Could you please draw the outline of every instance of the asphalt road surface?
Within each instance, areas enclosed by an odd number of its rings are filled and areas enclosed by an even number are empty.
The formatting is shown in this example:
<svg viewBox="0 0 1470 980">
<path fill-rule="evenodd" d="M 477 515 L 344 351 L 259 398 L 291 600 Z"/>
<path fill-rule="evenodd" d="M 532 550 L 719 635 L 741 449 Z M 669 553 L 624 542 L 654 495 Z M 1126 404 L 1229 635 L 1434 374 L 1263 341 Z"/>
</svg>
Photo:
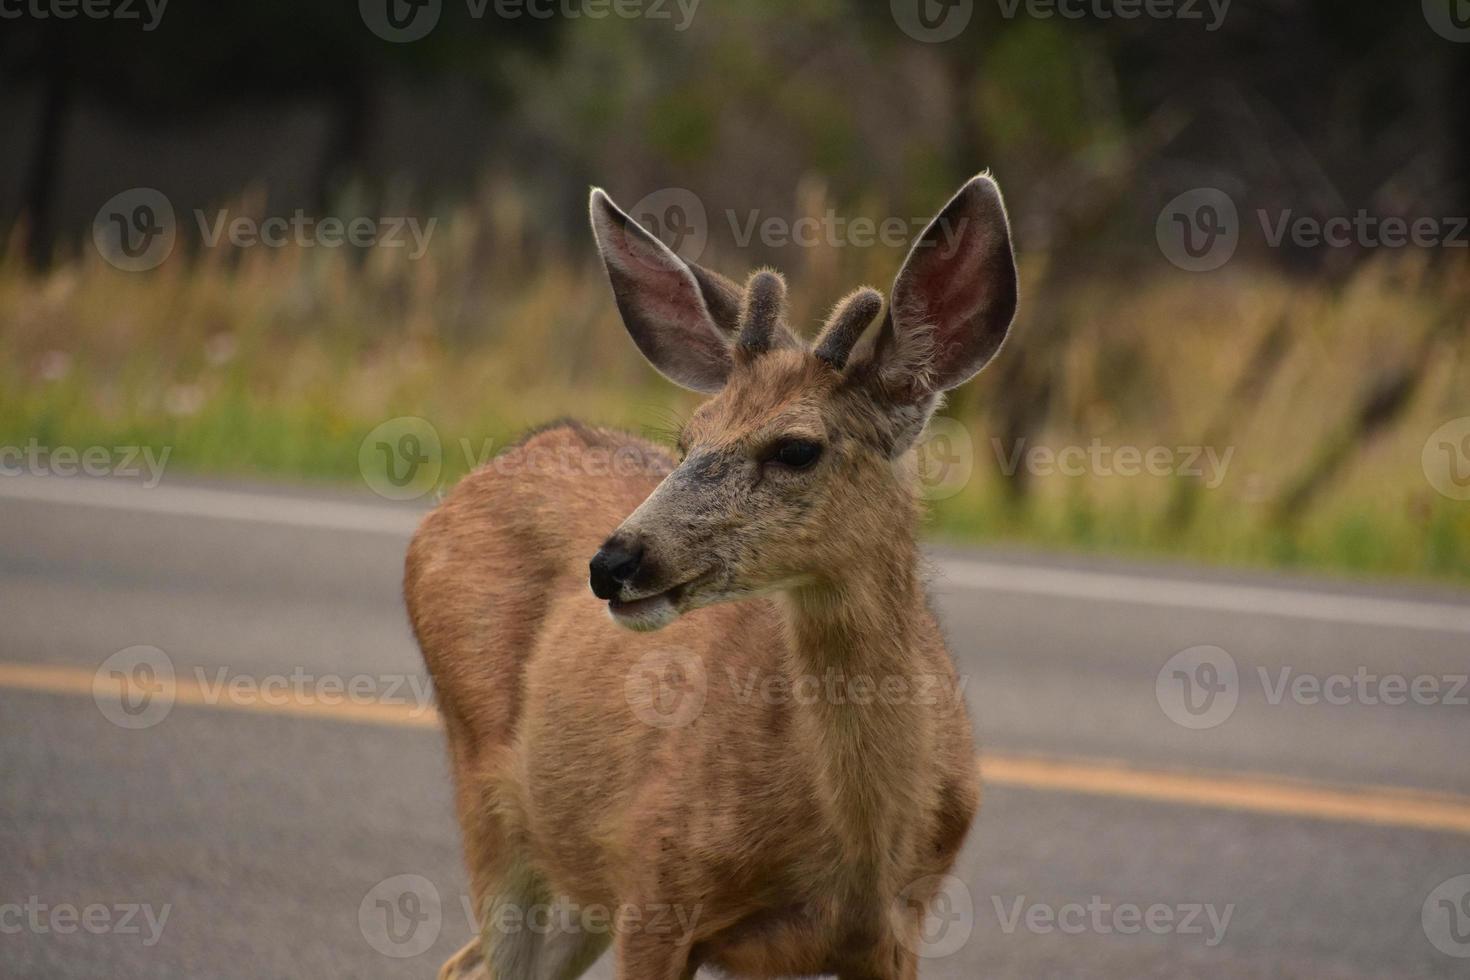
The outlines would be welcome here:
<svg viewBox="0 0 1470 980">
<path fill-rule="evenodd" d="M 428 977 L 471 933 L 444 753 L 398 593 L 401 558 L 416 511 L 359 497 L 206 485 L 147 489 L 110 482 L 3 477 L 0 494 L 0 977 Z M 1470 600 L 1450 591 L 1355 586 L 987 553 L 938 553 L 933 583 L 980 735 L 986 801 L 924 949 L 923 977 L 1467 977 L 1470 962 Z M 612 977 L 606 957 L 592 975 Z"/>
</svg>

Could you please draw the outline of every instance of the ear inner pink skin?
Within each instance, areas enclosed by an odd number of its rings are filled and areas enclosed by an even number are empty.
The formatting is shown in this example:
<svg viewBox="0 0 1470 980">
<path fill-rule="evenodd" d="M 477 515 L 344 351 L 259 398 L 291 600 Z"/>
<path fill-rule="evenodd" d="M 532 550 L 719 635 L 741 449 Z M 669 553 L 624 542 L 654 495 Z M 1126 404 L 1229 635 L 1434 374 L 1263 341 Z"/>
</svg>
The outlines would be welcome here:
<svg viewBox="0 0 1470 980">
<path fill-rule="evenodd" d="M 645 357 L 671 380 L 683 386 L 706 393 L 721 389 L 731 367 L 728 347 L 712 317 L 696 277 L 681 259 L 614 205 L 600 190 L 594 190 L 590 203 L 591 221 L 618 307 L 631 336 Z"/>
<path fill-rule="evenodd" d="M 1018 288 L 1004 204 L 992 179 L 982 175 L 967 183 L 920 236 L 894 283 L 892 306 L 897 347 L 904 347 L 905 336 L 926 332 L 930 351 L 914 392 L 916 397 L 953 388 L 975 376 L 996 353 L 1006 336 L 1016 308 Z"/>
</svg>

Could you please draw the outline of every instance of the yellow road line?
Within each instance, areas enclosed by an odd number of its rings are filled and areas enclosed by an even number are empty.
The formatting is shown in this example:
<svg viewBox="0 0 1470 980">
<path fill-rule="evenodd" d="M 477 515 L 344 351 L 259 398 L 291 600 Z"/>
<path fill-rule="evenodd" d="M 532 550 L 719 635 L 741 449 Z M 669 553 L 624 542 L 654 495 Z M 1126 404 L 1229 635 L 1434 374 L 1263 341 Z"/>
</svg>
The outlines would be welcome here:
<svg viewBox="0 0 1470 980">
<path fill-rule="evenodd" d="M 1470 796 L 1383 786 L 1340 786 L 1261 774 L 1148 770 L 1109 760 L 1045 758 L 984 753 L 980 761 L 982 776 L 988 784 L 1132 799 L 1284 816 L 1470 834 Z"/>
<path fill-rule="evenodd" d="M 1455 833 L 1470 835 L 1470 796 L 1382 786 L 1342 786 L 1249 773 L 1191 772 L 1141 769 L 1115 760 L 1029 756 L 986 752 L 979 759 L 985 784 L 1311 819 Z M 434 708 L 405 703 L 347 701 L 334 696 L 233 700 L 228 685 L 215 692 L 190 679 L 179 677 L 171 682 L 174 704 L 355 723 L 426 729 L 440 726 Z M 108 698 L 111 685 L 95 686 L 95 671 L 69 666 L 0 662 L 0 687 L 61 695 Z"/>
<path fill-rule="evenodd" d="M 228 710 L 324 719 L 341 722 L 426 728 L 440 728 L 438 715 L 432 706 L 421 707 L 411 702 L 391 703 L 376 701 L 349 700 L 345 695 L 325 694 L 314 697 L 302 697 L 293 692 L 282 696 L 255 695 L 248 698 L 240 698 L 231 693 L 228 681 L 216 691 L 184 676 L 163 682 L 165 692 L 171 690 L 173 704 L 199 706 Z M 90 669 L 68 666 L 0 662 L 0 687 L 56 694 L 117 699 L 109 684 L 99 690 L 95 687 L 96 673 Z"/>
</svg>

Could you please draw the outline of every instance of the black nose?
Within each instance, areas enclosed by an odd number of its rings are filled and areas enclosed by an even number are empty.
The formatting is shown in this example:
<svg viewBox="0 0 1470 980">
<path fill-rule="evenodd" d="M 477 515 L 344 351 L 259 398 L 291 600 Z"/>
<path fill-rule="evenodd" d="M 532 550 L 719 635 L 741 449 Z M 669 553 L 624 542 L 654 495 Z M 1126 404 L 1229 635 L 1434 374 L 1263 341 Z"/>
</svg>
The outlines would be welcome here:
<svg viewBox="0 0 1470 980">
<path fill-rule="evenodd" d="M 617 596 L 623 584 L 629 581 L 638 571 L 644 555 L 644 547 L 640 540 L 625 540 L 616 536 L 607 540 L 589 564 L 591 590 L 599 599 L 610 600 Z"/>
</svg>

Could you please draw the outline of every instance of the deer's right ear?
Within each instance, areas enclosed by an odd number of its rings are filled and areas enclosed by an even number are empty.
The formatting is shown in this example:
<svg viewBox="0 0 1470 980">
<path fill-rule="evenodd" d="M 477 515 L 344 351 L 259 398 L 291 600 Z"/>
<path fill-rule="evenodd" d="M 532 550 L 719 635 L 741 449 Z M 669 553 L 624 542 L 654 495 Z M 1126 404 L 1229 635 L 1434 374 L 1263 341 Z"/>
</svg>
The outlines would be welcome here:
<svg viewBox="0 0 1470 980">
<path fill-rule="evenodd" d="M 592 189 L 589 212 L 594 233 L 624 324 L 644 357 L 671 381 L 698 392 L 711 393 L 722 389 L 731 368 L 730 333 L 739 310 L 739 294 L 726 279 L 684 261 L 613 203 L 600 188 Z"/>
</svg>

